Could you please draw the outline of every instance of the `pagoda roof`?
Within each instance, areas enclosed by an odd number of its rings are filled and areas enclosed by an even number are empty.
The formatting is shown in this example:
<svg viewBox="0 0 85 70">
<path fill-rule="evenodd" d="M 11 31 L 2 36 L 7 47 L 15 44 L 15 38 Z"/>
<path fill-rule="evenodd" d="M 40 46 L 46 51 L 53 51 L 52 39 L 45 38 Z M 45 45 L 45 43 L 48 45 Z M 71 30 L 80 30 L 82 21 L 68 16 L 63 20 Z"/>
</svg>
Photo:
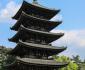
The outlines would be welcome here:
<svg viewBox="0 0 85 70">
<path fill-rule="evenodd" d="M 24 58 L 16 57 L 16 61 L 14 63 L 7 65 L 4 66 L 7 67 L 14 66 L 15 65 L 16 67 L 17 63 L 17 62 L 22 64 L 29 65 L 33 65 L 36 66 L 34 65 L 41 66 L 45 66 L 49 67 L 52 66 L 50 67 L 61 68 L 66 66 L 70 63 L 68 62 L 58 62 L 54 60 L 49 60 L 37 59 L 28 58 Z"/>
<path fill-rule="evenodd" d="M 44 66 L 48 66 L 59 67 L 64 67 L 68 65 L 68 63 L 66 62 L 57 62 L 54 60 L 49 60 L 37 59 L 25 58 L 21 58 L 17 57 L 17 60 L 21 62 L 22 63 L 35 65 L 39 65 L 40 67 L 40 65 Z"/>
<path fill-rule="evenodd" d="M 30 46 L 34 48 L 37 48 L 48 49 L 61 50 L 59 49 L 64 50 L 67 48 L 65 47 L 57 47 L 48 45 L 36 44 L 24 42 L 20 40 L 19 43 L 20 44 L 27 46 L 25 47 L 30 47 Z"/>
<path fill-rule="evenodd" d="M 19 19 L 16 23 L 16 24 L 10 29 L 15 30 L 17 31 L 22 23 L 22 25 L 31 24 L 31 22 L 36 21 L 35 22 L 34 24 L 36 25 L 40 24 L 38 25 L 41 25 L 43 24 L 44 26 L 47 25 L 47 27 L 46 27 L 48 30 L 49 31 L 56 27 L 57 26 L 61 23 L 63 22 L 61 21 L 52 21 L 45 19 L 40 18 L 30 15 L 26 14 L 23 10 Z M 30 22 L 29 23 L 25 23 L 29 20 Z M 38 24 L 35 24 L 37 23 L 38 21 Z"/>
<path fill-rule="evenodd" d="M 59 47 L 55 46 L 57 47 L 48 45 L 37 44 L 24 42 L 20 40 L 19 41 L 19 42 L 17 46 L 10 52 L 8 53 L 11 54 L 17 54 L 17 51 L 21 50 L 19 49 L 23 47 L 26 48 L 27 47 L 28 48 L 32 48 L 44 50 L 50 51 L 50 53 L 48 53 L 48 57 L 49 56 L 60 53 L 61 52 L 65 50 L 66 50 L 67 47 Z M 22 49 L 22 51 L 23 51 L 23 50 Z"/>
<path fill-rule="evenodd" d="M 17 19 L 15 20 L 19 19 L 20 16 L 22 12 L 23 11 L 29 14 L 34 14 L 35 12 L 35 15 L 42 14 L 43 14 L 42 17 L 43 15 L 46 19 L 50 19 L 57 14 L 60 10 L 50 9 L 40 5 L 40 4 L 37 3 L 37 4 L 32 3 L 32 4 L 25 1 L 23 1 L 21 8 L 19 10 L 13 18 L 13 19 Z"/>
<path fill-rule="evenodd" d="M 20 38 L 21 39 L 24 35 L 22 34 L 27 33 L 28 33 L 28 35 L 33 34 L 37 35 L 35 34 L 40 35 L 41 35 L 45 37 L 49 38 L 48 43 L 52 43 L 51 42 L 56 40 L 63 36 L 65 34 L 63 33 L 55 33 L 47 32 L 36 30 L 31 29 L 27 28 L 26 28 L 22 25 L 21 25 L 18 32 L 16 32 L 18 33 L 14 35 L 16 36 L 14 36 L 10 39 L 8 40 L 14 42 L 18 42 Z"/>
</svg>

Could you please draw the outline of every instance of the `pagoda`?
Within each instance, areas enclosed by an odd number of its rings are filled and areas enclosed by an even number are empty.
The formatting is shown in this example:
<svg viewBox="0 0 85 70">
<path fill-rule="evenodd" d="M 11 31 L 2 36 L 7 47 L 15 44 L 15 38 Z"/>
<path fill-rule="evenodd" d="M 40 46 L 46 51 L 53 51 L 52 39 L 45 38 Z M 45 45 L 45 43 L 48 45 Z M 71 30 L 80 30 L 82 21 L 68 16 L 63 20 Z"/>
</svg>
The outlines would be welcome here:
<svg viewBox="0 0 85 70">
<path fill-rule="evenodd" d="M 51 18 L 55 16 L 55 15 L 59 13 L 60 10 L 50 9 L 43 6 L 38 3 L 37 0 L 33 0 L 33 3 L 29 3 L 25 1 L 24 0 L 21 7 L 14 17 L 11 17 L 16 20 L 18 21 L 11 27 L 11 30 L 17 31 L 17 32 L 13 37 L 9 39 L 9 41 L 17 43 L 16 47 L 12 50 L 9 53 L 9 55 L 17 57 L 14 59 L 16 59 L 13 63 L 9 64 L 6 66 L 7 70 L 56 70 L 56 69 L 64 67 L 68 65 L 68 63 L 64 62 L 57 62 L 53 59 L 51 59 L 48 57 L 58 54 L 63 51 L 66 50 L 66 47 L 59 47 L 55 46 L 57 47 L 51 45 L 52 42 L 56 40 L 57 40 L 65 34 L 63 33 L 51 33 L 50 31 L 63 22 L 61 21 L 50 21 Z"/>
</svg>

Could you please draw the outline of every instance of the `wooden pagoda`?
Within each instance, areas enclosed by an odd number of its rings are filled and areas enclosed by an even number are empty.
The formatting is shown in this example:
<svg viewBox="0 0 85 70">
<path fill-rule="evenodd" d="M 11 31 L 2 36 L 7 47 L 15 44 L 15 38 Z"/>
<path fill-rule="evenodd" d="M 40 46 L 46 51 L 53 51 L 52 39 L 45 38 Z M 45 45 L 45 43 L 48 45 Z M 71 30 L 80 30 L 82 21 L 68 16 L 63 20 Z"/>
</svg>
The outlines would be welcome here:
<svg viewBox="0 0 85 70">
<path fill-rule="evenodd" d="M 16 20 L 18 21 L 14 24 L 15 25 L 11 27 L 11 31 L 12 30 L 18 31 L 17 32 L 13 37 L 9 39 L 9 41 L 17 43 L 16 47 L 11 51 L 9 53 L 10 55 L 15 56 L 16 56 L 16 60 L 12 63 L 6 66 L 7 68 L 7 70 L 53 70 L 64 67 L 68 65 L 68 63 L 64 62 L 57 62 L 53 59 L 50 59 L 49 56 L 55 55 L 67 49 L 65 48 L 67 47 L 56 47 L 51 45 L 51 41 L 52 42 L 58 39 L 64 35 L 64 33 L 51 33 L 50 31 L 57 26 L 63 22 L 61 21 L 51 21 L 49 20 L 61 10 L 50 9 L 40 5 L 36 0 L 34 0 L 32 4 L 25 1 L 23 1 L 23 3 L 21 7 L 14 17 L 11 17 Z"/>
</svg>

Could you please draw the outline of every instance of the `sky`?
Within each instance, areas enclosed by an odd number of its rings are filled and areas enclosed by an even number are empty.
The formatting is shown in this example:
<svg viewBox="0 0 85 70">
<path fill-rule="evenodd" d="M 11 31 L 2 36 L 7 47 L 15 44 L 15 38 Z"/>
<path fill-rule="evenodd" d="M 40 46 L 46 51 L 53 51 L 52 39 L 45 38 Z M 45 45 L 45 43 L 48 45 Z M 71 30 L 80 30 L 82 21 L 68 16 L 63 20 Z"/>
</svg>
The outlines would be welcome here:
<svg viewBox="0 0 85 70">
<path fill-rule="evenodd" d="M 71 57 L 73 56 L 71 55 L 80 55 L 81 59 L 85 59 L 85 0 L 38 0 L 39 4 L 43 5 L 50 8 L 60 9 L 61 10 L 60 13 L 53 17 L 51 20 L 55 21 L 57 20 L 61 20 L 64 22 L 57 27 L 50 32 L 58 33 L 61 32 L 65 33 L 65 35 L 56 41 L 55 41 L 51 44 L 54 46 L 66 46 L 67 48 L 68 49 L 58 55 L 65 55 Z M 10 18 L 15 15 L 15 14 L 19 9 L 23 1 L 24 0 L 0 0 L 0 45 L 3 46 L 14 48 L 16 45 L 17 44 L 8 41 L 8 38 L 10 38 L 14 35 L 15 35 L 16 32 L 11 30 L 10 31 L 10 27 L 12 27 L 16 22 L 17 21 Z M 27 0 L 25 1 L 32 2 L 32 0 L 31 0 Z"/>
</svg>

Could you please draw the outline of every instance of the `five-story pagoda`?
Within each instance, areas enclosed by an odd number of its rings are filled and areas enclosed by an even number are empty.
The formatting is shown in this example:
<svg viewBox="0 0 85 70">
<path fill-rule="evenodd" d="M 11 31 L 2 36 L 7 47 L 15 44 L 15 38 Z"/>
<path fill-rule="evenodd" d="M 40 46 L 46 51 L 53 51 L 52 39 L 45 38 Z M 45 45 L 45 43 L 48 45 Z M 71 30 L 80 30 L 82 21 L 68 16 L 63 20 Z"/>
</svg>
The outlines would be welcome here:
<svg viewBox="0 0 85 70">
<path fill-rule="evenodd" d="M 55 55 L 65 50 L 67 48 L 65 47 L 55 47 L 50 44 L 52 42 L 58 39 L 64 35 L 64 33 L 51 33 L 50 31 L 61 23 L 63 22 L 59 21 L 51 21 L 49 20 L 61 10 L 50 9 L 40 5 L 41 4 L 38 4 L 37 0 L 33 0 L 33 3 L 32 4 L 25 1 L 23 1 L 23 3 L 21 7 L 14 17 L 12 18 L 16 20 L 17 20 L 16 24 L 13 24 L 15 25 L 11 27 L 11 30 L 14 30 L 18 32 L 10 39 L 9 40 L 9 41 L 17 43 L 17 45 L 13 50 L 9 52 L 10 55 L 15 56 L 16 56 L 16 60 L 12 63 L 6 66 L 7 68 L 7 70 L 53 70 L 64 67 L 69 63 L 63 62 L 57 62 L 54 60 L 49 58 L 49 56 Z"/>
</svg>

